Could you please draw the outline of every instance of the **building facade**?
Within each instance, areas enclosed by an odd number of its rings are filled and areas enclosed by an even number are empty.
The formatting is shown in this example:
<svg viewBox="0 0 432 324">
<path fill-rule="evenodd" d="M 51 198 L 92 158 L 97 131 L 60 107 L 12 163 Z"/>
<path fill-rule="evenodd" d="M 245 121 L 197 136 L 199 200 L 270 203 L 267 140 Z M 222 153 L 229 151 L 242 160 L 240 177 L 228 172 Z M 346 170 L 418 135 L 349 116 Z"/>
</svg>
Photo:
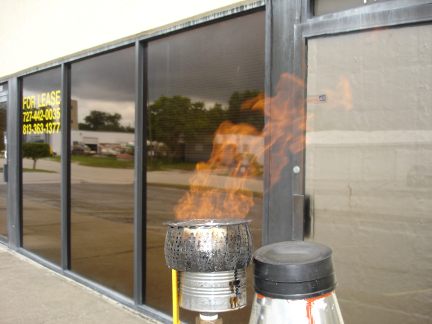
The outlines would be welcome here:
<svg viewBox="0 0 432 324">
<path fill-rule="evenodd" d="M 176 219 L 224 217 L 249 218 L 255 247 L 285 240 L 316 240 L 333 248 L 338 285 L 337 292 L 346 323 L 425 323 L 431 320 L 432 177 L 432 2 L 428 0 L 365 0 L 175 1 L 156 2 L 128 1 L 107 6 L 101 1 L 41 1 L 2 2 L 0 37 L 0 146 L 4 176 L 0 185 L 0 243 L 127 306 L 165 322 L 170 322 L 170 273 L 165 264 L 163 250 L 166 222 Z M 224 316 L 226 323 L 247 323 L 250 307 Z M 248 269 L 249 297 L 253 294 L 252 271 Z M 192 322 L 194 315 L 182 310 L 181 319 Z"/>
</svg>

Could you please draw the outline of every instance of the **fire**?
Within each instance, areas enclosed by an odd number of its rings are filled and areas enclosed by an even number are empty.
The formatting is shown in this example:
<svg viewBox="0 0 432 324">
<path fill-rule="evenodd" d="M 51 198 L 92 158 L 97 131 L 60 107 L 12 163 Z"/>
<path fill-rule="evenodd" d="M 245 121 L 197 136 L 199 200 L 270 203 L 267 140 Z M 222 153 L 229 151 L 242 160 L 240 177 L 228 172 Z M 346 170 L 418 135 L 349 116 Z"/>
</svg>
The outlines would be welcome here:
<svg viewBox="0 0 432 324">
<path fill-rule="evenodd" d="M 248 213 L 254 204 L 253 193 L 247 186 L 251 164 L 254 158 L 237 152 L 239 141 L 243 136 L 248 136 L 258 141 L 262 136 L 256 128 L 248 124 L 243 123 L 239 124 L 235 124 L 229 121 L 225 121 L 218 127 L 213 140 L 213 148 L 210 159 L 206 162 L 197 163 L 194 175 L 190 181 L 190 190 L 179 202 L 175 208 L 176 218 L 181 219 L 224 218 L 244 218 Z"/>
<path fill-rule="evenodd" d="M 264 110 L 265 98 L 264 93 L 260 93 L 255 97 L 251 99 L 247 100 L 242 103 L 241 108 L 243 110 L 249 110 L 247 109 L 254 111 L 254 110 L 263 112 Z"/>
<path fill-rule="evenodd" d="M 334 89 L 327 89 L 323 90 L 328 94 L 328 102 L 331 106 L 333 108 L 347 110 L 351 110 L 353 105 L 352 92 L 351 85 L 347 77 L 340 76 L 339 80 Z"/>
<path fill-rule="evenodd" d="M 225 121 L 218 127 L 213 140 L 213 148 L 209 161 L 196 164 L 195 172 L 190 181 L 190 190 L 180 200 L 175 209 L 176 218 L 181 219 L 230 218 L 242 218 L 246 217 L 254 204 L 254 194 L 247 184 L 251 175 L 259 173 L 257 161 L 264 161 L 265 156 L 270 153 L 276 163 L 272 163 L 269 171 L 270 183 L 274 185 L 281 178 L 281 174 L 289 164 L 289 155 L 302 152 L 305 146 L 306 119 L 304 113 L 305 109 L 305 86 L 303 80 L 293 75 L 286 73 L 281 75 L 275 96 L 266 98 L 262 92 L 255 97 L 244 101 L 241 106 L 242 110 L 258 111 L 264 113 L 266 122 L 262 131 L 249 124 L 243 123 L 235 124 L 229 121 Z M 329 101 L 332 105 L 348 109 L 352 109 L 352 94 L 348 79 L 342 78 L 334 89 L 325 89 Z M 248 138 L 248 142 L 253 148 L 253 154 L 239 153 L 240 142 L 243 138 Z"/>
</svg>

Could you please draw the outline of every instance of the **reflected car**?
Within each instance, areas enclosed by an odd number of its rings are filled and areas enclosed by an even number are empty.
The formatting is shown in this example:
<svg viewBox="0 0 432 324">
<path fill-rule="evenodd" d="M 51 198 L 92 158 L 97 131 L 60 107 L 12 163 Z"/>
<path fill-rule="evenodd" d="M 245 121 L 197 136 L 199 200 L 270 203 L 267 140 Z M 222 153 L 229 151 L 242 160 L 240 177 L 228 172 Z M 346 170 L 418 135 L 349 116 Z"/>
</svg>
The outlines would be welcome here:
<svg viewBox="0 0 432 324">
<path fill-rule="evenodd" d="M 91 154 L 91 150 L 90 147 L 82 143 L 74 143 L 72 146 L 72 154 Z"/>
</svg>

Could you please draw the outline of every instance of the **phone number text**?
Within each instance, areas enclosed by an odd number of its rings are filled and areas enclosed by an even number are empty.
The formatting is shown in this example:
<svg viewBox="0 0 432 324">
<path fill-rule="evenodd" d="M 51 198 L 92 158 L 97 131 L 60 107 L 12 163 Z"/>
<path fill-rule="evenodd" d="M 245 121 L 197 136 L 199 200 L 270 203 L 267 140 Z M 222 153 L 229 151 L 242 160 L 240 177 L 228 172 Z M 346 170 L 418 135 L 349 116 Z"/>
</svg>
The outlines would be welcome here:
<svg viewBox="0 0 432 324">
<path fill-rule="evenodd" d="M 29 111 L 23 111 L 22 113 L 23 123 L 34 122 L 50 121 L 59 120 L 61 116 L 60 108 L 47 108 L 45 109 L 33 109 Z"/>
<path fill-rule="evenodd" d="M 59 133 L 60 131 L 60 122 L 48 122 L 46 123 L 42 123 L 24 124 L 23 127 L 23 133 L 24 135 L 33 134 L 52 134 Z"/>
</svg>

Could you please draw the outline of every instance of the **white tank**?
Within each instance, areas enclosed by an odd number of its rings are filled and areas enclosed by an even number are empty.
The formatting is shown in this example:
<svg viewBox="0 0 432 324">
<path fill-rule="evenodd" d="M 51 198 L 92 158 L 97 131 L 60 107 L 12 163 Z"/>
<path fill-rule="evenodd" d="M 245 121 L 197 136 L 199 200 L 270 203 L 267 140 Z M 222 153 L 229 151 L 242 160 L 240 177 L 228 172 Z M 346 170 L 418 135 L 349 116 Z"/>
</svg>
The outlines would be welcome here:
<svg viewBox="0 0 432 324">
<path fill-rule="evenodd" d="M 290 241 L 267 245 L 257 250 L 254 255 L 254 272 L 255 294 L 249 324 L 344 324 L 334 289 L 336 284 L 331 256 L 333 252 L 328 247 L 314 242 Z"/>
</svg>

